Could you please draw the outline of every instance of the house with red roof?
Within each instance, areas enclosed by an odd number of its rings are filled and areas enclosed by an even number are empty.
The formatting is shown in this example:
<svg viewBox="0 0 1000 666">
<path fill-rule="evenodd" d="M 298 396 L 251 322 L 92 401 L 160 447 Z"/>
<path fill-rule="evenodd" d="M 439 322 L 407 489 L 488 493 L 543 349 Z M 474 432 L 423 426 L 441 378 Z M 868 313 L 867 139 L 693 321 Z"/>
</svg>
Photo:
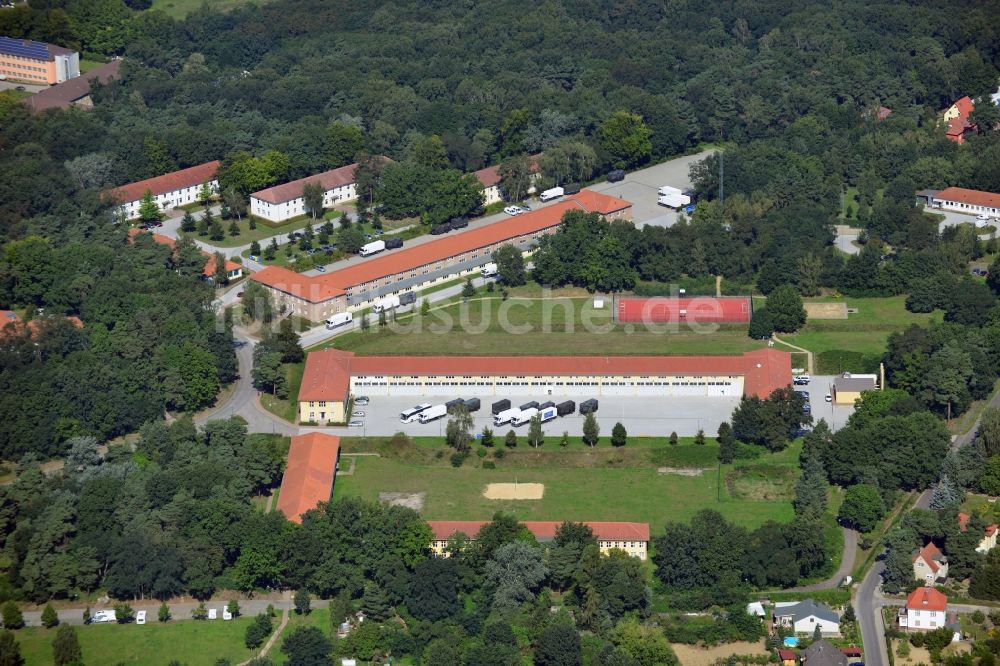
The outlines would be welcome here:
<svg viewBox="0 0 1000 666">
<path fill-rule="evenodd" d="M 648 523 L 614 522 L 597 522 L 590 521 L 581 523 L 590 527 L 598 543 L 599 549 L 604 555 L 612 550 L 621 550 L 644 561 L 647 557 L 648 543 L 650 539 L 650 531 Z M 474 541 L 483 526 L 487 525 L 489 521 L 427 521 L 433 533 L 433 540 L 430 546 L 433 553 L 440 557 L 448 557 L 447 549 L 449 540 L 459 534 L 463 534 L 468 538 Z M 523 521 L 522 524 L 543 544 L 554 540 L 558 528 L 562 523 L 558 521 Z"/>
<path fill-rule="evenodd" d="M 300 423 L 343 423 L 349 395 L 384 396 L 453 396 L 472 392 L 479 397 L 535 394 L 562 396 L 640 396 L 669 398 L 673 396 L 738 397 L 742 395 L 768 396 L 774 389 L 787 386 L 792 382 L 790 353 L 767 348 L 732 356 L 360 356 L 334 348 L 308 353 L 298 398 Z"/>
<path fill-rule="evenodd" d="M 932 585 L 939 581 L 944 581 L 948 575 L 948 559 L 933 542 L 930 542 L 913 554 L 913 570 L 915 580 L 928 585 Z"/>
<path fill-rule="evenodd" d="M 985 526 L 983 536 L 975 551 L 983 554 L 987 553 L 997 546 L 997 534 L 1000 527 L 995 522 Z M 961 512 L 958 515 L 959 526 L 962 532 L 968 531 L 968 524 L 971 518 L 969 514 Z"/>
<path fill-rule="evenodd" d="M 931 196 L 931 204 L 939 208 L 972 215 L 985 215 L 1000 218 L 1000 194 L 991 192 L 955 187 L 949 187 L 935 193 Z"/>
<path fill-rule="evenodd" d="M 134 242 L 135 238 L 140 234 L 149 234 L 155 242 L 172 248 L 176 248 L 176 240 L 161 234 L 147 232 L 135 227 L 129 229 L 128 234 L 130 242 Z M 217 266 L 216 256 L 207 252 L 201 251 L 202 255 L 206 257 L 207 261 L 203 270 L 203 278 L 214 281 Z M 230 281 L 238 279 L 243 276 L 243 266 L 226 258 L 225 263 L 227 277 Z"/>
<path fill-rule="evenodd" d="M 213 193 L 218 192 L 218 182 L 216 174 L 221 162 L 217 160 L 183 169 L 152 178 L 121 186 L 105 192 L 104 196 L 118 205 L 126 219 L 135 219 L 139 217 L 140 202 L 147 191 L 151 192 L 154 200 L 162 211 L 180 206 L 197 202 L 202 185 L 207 182 Z"/>
<path fill-rule="evenodd" d="M 321 433 L 312 432 L 292 437 L 285 471 L 282 479 L 276 508 L 292 521 L 300 524 L 303 514 L 316 507 L 318 503 L 328 501 L 332 494 L 339 457 L 339 437 Z"/>
<path fill-rule="evenodd" d="M 931 586 L 925 586 L 916 589 L 908 595 L 905 606 L 899 610 L 898 620 L 899 628 L 911 631 L 932 631 L 946 626 L 947 596 Z"/>
<path fill-rule="evenodd" d="M 946 125 L 946 135 L 948 139 L 960 144 L 964 143 L 966 133 L 976 130 L 976 126 L 969 122 L 969 115 L 974 108 L 974 103 L 967 95 L 958 100 L 943 113 L 943 118 Z"/>
<path fill-rule="evenodd" d="M 504 200 L 500 186 L 501 178 L 499 172 L 499 164 L 478 170 L 474 174 L 481 184 L 484 192 L 484 207 Z M 532 193 L 536 190 L 534 185 L 541 176 L 538 160 L 541 154 L 529 156 L 530 164 L 530 171 L 528 193 Z"/>
<path fill-rule="evenodd" d="M 631 203 L 619 198 L 588 190 L 584 190 L 551 206 L 402 249 L 387 251 L 352 265 L 316 276 L 307 276 L 278 266 L 269 266 L 251 278 L 268 288 L 277 306 L 310 321 L 321 322 L 338 313 L 355 311 L 369 307 L 382 297 L 421 290 L 443 282 L 475 273 L 492 260 L 491 254 L 505 244 L 512 244 L 526 252 L 544 234 L 555 233 L 566 212 L 573 211 L 596 212 L 608 218 L 628 219 L 631 214 Z"/>
<path fill-rule="evenodd" d="M 304 200 L 304 187 L 308 184 L 317 183 L 323 188 L 323 207 L 330 207 L 336 204 L 357 199 L 355 172 L 359 164 L 355 163 L 286 183 L 274 186 L 250 194 L 250 210 L 253 215 L 275 222 L 282 222 L 307 213 Z"/>
</svg>

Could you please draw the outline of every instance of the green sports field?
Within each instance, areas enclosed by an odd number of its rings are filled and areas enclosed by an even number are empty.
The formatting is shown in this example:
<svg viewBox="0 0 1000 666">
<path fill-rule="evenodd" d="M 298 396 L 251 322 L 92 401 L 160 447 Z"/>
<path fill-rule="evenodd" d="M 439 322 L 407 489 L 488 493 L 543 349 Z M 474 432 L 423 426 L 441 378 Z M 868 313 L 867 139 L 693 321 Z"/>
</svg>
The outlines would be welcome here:
<svg viewBox="0 0 1000 666">
<path fill-rule="evenodd" d="M 524 443 L 500 460 L 495 460 L 496 469 L 485 469 L 474 453 L 460 469 L 449 466 L 450 450 L 437 459 L 429 452 L 355 457 L 353 473 L 344 474 L 351 466 L 349 452 L 359 449 L 347 443 L 335 484 L 334 497 L 356 496 L 378 501 L 380 493 L 425 493 L 421 516 L 431 520 L 464 520 L 487 519 L 500 510 L 531 520 L 611 520 L 649 522 L 655 533 L 669 520 L 685 520 L 701 509 L 712 508 L 740 524 L 752 528 L 768 520 L 787 521 L 792 519 L 791 490 L 798 475 L 796 446 L 782 453 L 719 468 L 714 462 L 717 447 L 713 444 L 704 446 L 633 443 L 618 451 L 606 445 L 590 451 L 577 443 L 563 451 L 552 437 L 539 451 L 524 449 Z M 544 483 L 545 489 L 542 500 L 488 500 L 482 495 L 488 483 Z"/>
</svg>

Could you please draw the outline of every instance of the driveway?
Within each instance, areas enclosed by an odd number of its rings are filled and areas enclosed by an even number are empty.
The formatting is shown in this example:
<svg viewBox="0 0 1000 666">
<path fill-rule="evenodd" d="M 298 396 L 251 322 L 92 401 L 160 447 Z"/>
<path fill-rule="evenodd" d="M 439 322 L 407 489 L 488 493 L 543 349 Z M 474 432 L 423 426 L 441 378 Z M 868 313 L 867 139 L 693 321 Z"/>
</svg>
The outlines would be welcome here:
<svg viewBox="0 0 1000 666">
<path fill-rule="evenodd" d="M 850 227 L 846 225 L 836 225 L 835 229 L 836 233 L 835 245 L 838 249 L 847 254 L 859 254 L 862 248 L 857 244 L 861 229 Z"/>
</svg>

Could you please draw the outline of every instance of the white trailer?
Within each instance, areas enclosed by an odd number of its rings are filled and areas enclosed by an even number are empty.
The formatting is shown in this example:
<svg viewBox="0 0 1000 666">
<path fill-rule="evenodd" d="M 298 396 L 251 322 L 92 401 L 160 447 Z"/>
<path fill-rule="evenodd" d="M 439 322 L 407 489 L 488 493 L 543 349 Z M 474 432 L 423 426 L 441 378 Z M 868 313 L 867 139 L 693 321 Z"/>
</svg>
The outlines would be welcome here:
<svg viewBox="0 0 1000 666">
<path fill-rule="evenodd" d="M 560 197 L 564 196 L 565 192 L 563 187 L 555 187 L 549 189 L 542 192 L 539 198 L 543 202 L 549 201 Z"/>
<path fill-rule="evenodd" d="M 498 268 L 496 263 L 490 262 L 481 267 L 481 276 L 485 278 L 494 277 L 498 274 Z"/>
<path fill-rule="evenodd" d="M 529 422 L 539 411 L 537 408 L 529 408 L 520 412 L 512 419 L 512 425 L 517 426 L 523 425 Z"/>
<path fill-rule="evenodd" d="M 392 295 L 376 301 L 372 308 L 374 313 L 391 310 L 400 306 L 400 299 L 398 296 Z"/>
<path fill-rule="evenodd" d="M 326 328 L 329 330 L 351 323 L 353 320 L 353 313 L 339 313 L 332 316 L 326 320 Z"/>
<path fill-rule="evenodd" d="M 541 418 L 541 422 L 544 423 L 555 419 L 558 415 L 558 411 L 556 405 L 551 407 L 546 407 L 540 411 Z"/>
<path fill-rule="evenodd" d="M 420 423 L 427 423 L 447 415 L 447 407 L 443 403 L 438 405 L 435 405 L 425 410 L 420 413 L 418 419 Z"/>
<path fill-rule="evenodd" d="M 690 196 L 679 193 L 671 193 L 667 194 L 663 194 L 658 197 L 658 204 L 664 206 L 677 209 L 689 205 L 691 202 Z"/>
<path fill-rule="evenodd" d="M 509 423 L 518 415 L 519 415 L 521 410 L 518 408 L 511 408 L 506 410 L 502 411 L 495 415 L 493 420 L 495 426 L 500 426 Z"/>
<path fill-rule="evenodd" d="M 386 244 L 384 240 L 379 240 L 368 243 L 359 250 L 359 255 L 363 257 L 367 257 L 385 250 L 386 248 Z"/>
</svg>

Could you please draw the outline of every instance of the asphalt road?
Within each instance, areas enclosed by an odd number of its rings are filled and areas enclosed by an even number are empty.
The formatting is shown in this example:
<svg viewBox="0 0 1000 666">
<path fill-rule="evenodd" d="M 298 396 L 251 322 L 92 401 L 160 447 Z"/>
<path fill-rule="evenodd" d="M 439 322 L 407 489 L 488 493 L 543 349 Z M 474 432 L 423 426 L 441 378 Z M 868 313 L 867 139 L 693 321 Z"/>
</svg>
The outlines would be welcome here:
<svg viewBox="0 0 1000 666">
<path fill-rule="evenodd" d="M 809 585 L 786 589 L 785 592 L 812 592 L 836 588 L 850 574 L 854 567 L 858 541 L 858 532 L 847 528 L 842 528 L 844 536 L 844 548 L 839 568 L 832 576 L 821 582 Z"/>
<path fill-rule="evenodd" d="M 881 574 L 884 569 L 884 565 L 880 560 L 872 568 L 862 582 L 858 590 L 855 601 L 855 609 L 861 629 L 863 644 L 865 648 L 865 666 L 889 666 L 890 663 L 884 636 L 885 632 L 884 624 L 881 613 L 881 606 L 880 599 L 876 598 L 877 590 L 881 583 Z"/>
</svg>

